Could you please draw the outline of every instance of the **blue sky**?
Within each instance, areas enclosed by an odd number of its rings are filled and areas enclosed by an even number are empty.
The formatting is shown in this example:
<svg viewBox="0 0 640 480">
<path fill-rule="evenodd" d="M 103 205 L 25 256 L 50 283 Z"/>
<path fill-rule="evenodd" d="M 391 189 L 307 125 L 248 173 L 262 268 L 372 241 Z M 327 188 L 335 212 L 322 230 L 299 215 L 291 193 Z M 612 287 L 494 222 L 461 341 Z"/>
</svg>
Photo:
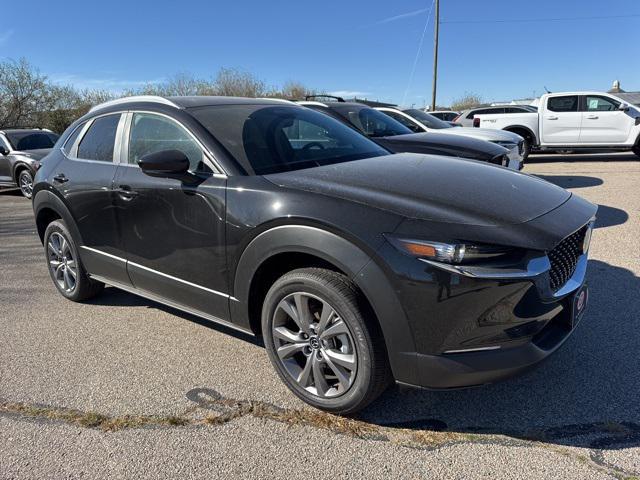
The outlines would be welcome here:
<svg viewBox="0 0 640 480">
<path fill-rule="evenodd" d="M 3 24 L 0 28 L 0 59 L 24 57 L 55 81 L 91 88 L 102 88 L 116 91 L 162 80 L 182 71 L 203 77 L 213 77 L 220 67 L 234 67 L 250 71 L 272 86 L 294 79 L 316 88 L 375 99 L 421 105 L 430 100 L 433 45 L 433 15 L 424 29 L 433 0 L 308 2 L 298 1 L 190 1 L 111 0 L 99 2 L 72 0 L 44 1 L 34 0 L 27 2 L 7 2 L 2 9 Z M 615 78 L 620 80 L 625 90 L 640 90 L 640 0 L 566 0 L 441 0 L 440 57 L 438 104 L 445 104 L 467 92 L 479 93 L 485 100 L 508 100 L 542 94 L 544 85 L 552 91 L 579 89 L 607 90 Z M 424 41 L 420 55 L 416 57 L 423 32 Z"/>
</svg>

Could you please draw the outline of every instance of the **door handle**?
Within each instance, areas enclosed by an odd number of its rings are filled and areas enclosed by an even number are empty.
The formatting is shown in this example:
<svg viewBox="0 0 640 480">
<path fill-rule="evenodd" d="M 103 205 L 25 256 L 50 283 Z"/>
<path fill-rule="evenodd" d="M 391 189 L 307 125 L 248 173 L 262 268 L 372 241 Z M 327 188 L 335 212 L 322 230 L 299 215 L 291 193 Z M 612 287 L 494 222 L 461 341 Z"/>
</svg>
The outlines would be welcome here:
<svg viewBox="0 0 640 480">
<path fill-rule="evenodd" d="M 64 183 L 70 180 L 64 175 L 66 174 L 62 173 L 59 173 L 53 177 L 53 180 L 58 183 Z"/>
<path fill-rule="evenodd" d="M 585 118 L 590 119 L 597 119 L 600 118 L 596 115 L 589 115 Z"/>
<path fill-rule="evenodd" d="M 559 118 L 556 116 L 547 116 L 546 118 L 549 120 L 556 120 Z"/>
<path fill-rule="evenodd" d="M 120 197 L 127 201 L 131 200 L 137 196 L 138 196 L 138 192 L 132 190 L 130 186 L 126 185 L 120 185 L 115 191 Z"/>
</svg>

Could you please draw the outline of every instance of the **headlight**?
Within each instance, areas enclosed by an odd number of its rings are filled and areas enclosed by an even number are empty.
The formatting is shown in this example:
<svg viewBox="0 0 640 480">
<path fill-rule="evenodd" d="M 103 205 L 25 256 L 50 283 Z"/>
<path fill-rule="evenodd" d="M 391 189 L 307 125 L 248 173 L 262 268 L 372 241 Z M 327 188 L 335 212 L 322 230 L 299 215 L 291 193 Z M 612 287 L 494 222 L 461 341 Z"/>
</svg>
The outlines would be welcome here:
<svg viewBox="0 0 640 480">
<path fill-rule="evenodd" d="M 455 244 L 400 238 L 389 235 L 385 235 L 389 242 L 402 252 L 415 257 L 421 258 L 454 264 L 469 263 L 473 263 L 477 261 L 491 259 L 512 253 L 514 250 L 508 247 L 465 243 Z"/>
</svg>

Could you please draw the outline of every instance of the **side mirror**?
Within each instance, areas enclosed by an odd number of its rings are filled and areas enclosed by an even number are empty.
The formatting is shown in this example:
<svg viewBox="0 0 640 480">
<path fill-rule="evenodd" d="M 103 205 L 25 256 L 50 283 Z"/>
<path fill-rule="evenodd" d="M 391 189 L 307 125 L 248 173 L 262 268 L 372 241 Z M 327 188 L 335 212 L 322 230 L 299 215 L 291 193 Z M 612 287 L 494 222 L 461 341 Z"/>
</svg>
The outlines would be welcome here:
<svg viewBox="0 0 640 480">
<path fill-rule="evenodd" d="M 7 155 L 10 153 L 8 149 L 4 145 L 0 145 L 0 155 L 6 156 Z"/>
<path fill-rule="evenodd" d="M 625 103 L 621 103 L 618 108 L 618 110 L 625 112 L 629 111 L 629 105 Z"/>
<path fill-rule="evenodd" d="M 178 150 L 164 150 L 152 153 L 143 156 L 137 163 L 144 173 L 153 176 L 181 176 L 187 173 L 190 165 L 188 157 L 182 152 Z"/>
</svg>

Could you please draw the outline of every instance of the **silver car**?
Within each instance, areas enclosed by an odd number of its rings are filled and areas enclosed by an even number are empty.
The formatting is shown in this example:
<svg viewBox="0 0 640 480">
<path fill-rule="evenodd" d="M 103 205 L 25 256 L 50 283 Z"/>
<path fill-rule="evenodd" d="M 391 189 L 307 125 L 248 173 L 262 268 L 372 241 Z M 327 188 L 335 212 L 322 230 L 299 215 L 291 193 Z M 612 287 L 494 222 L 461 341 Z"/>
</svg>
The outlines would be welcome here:
<svg viewBox="0 0 640 480">
<path fill-rule="evenodd" d="M 522 169 L 524 160 L 524 139 L 520 136 L 514 133 L 500 130 L 458 127 L 454 127 L 449 123 L 441 120 L 422 110 L 414 109 L 401 110 L 388 107 L 379 107 L 376 109 L 390 116 L 416 133 L 427 132 L 434 132 L 465 136 L 487 141 L 497 144 L 504 147 L 509 151 L 508 155 L 509 161 L 508 167 L 512 169 L 518 170 Z"/>
<path fill-rule="evenodd" d="M 13 188 L 18 187 L 25 197 L 31 198 L 33 187 L 33 178 L 40 165 L 40 160 L 51 151 L 59 136 L 50 130 L 38 129 L 11 128 L 0 130 L 0 188 Z"/>
</svg>

